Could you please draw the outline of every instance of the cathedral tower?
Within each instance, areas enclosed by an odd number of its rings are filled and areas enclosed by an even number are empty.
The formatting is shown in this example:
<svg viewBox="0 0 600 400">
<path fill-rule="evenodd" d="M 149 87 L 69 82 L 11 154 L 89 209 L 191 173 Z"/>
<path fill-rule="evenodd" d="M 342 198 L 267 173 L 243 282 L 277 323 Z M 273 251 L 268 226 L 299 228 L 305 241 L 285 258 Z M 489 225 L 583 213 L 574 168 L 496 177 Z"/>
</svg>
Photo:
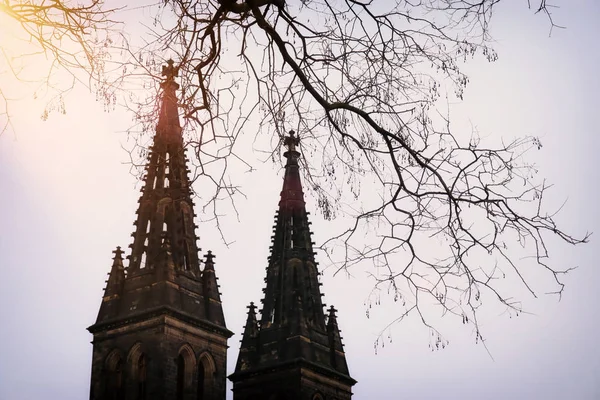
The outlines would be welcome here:
<svg viewBox="0 0 600 400">
<path fill-rule="evenodd" d="M 93 334 L 93 355 L 90 400 L 224 400 L 226 388 L 226 360 L 227 340 L 232 334 L 226 327 L 215 272 L 214 255 L 208 250 L 202 270 L 196 242 L 193 206 L 177 105 L 177 70 L 170 59 L 168 66 L 163 67 L 163 77 L 160 113 L 153 145 L 150 149 L 148 162 L 136 219 L 128 265 L 124 268 L 123 251 L 117 246 L 96 323 L 87 329 Z"/>
<path fill-rule="evenodd" d="M 275 218 L 274 235 L 266 274 L 263 304 L 259 321 L 255 305 L 250 303 L 235 372 L 229 377 L 233 382 L 234 400 L 351 400 L 351 387 L 357 382 L 349 374 L 336 317 L 336 310 L 332 307 L 325 313 L 321 295 L 308 218 L 301 184 L 298 160 L 300 153 L 295 149 L 299 142 L 291 131 L 290 136 L 285 139 L 287 150 L 284 154 L 287 160 L 278 211 Z"/>
</svg>

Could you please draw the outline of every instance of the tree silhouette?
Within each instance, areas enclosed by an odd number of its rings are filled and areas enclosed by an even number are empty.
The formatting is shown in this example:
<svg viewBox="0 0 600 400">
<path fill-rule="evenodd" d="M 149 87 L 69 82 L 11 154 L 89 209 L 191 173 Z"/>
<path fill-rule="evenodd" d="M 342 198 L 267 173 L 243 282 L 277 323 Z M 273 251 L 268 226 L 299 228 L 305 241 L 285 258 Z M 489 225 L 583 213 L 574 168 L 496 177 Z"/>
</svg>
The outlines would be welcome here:
<svg viewBox="0 0 600 400">
<path fill-rule="evenodd" d="M 47 106 L 42 118 L 47 118 L 49 112 L 58 110 L 64 112 L 64 94 L 72 89 L 77 82 L 91 86 L 93 82 L 98 82 L 103 78 L 108 45 L 110 45 L 108 34 L 116 24 L 110 17 L 117 10 L 105 8 L 102 1 L 94 0 L 84 3 L 73 4 L 58 0 L 49 1 L 25 0 L 2 0 L 0 4 L 0 75 L 2 79 L 0 92 L 0 134 L 10 126 L 10 104 L 16 95 L 6 88 L 12 81 L 28 83 L 32 92 L 26 95 L 39 96 L 48 95 Z M 19 98 L 23 98 L 23 93 L 18 93 Z"/>
<path fill-rule="evenodd" d="M 354 215 L 354 224 L 321 246 L 340 271 L 348 271 L 357 263 L 371 262 L 375 301 L 384 292 L 399 303 L 399 312 L 392 324 L 414 313 L 432 330 L 435 348 L 445 344 L 424 310 L 429 303 L 473 326 L 477 340 L 482 339 L 476 316 L 483 301 L 497 301 L 513 313 L 521 312 L 521 304 L 501 282 L 506 279 L 519 282 L 533 297 L 544 291 L 561 295 L 564 286 L 560 277 L 571 268 L 550 264 L 547 242 L 550 237 L 571 244 L 587 242 L 588 234 L 576 238 L 561 230 L 542 202 L 548 187 L 525 157 L 528 152 L 542 147 L 538 138 L 528 136 L 508 141 L 500 138 L 482 140 L 475 132 L 453 132 L 449 113 L 441 111 L 442 100 L 452 97 L 461 99 L 469 80 L 462 68 L 471 58 L 482 57 L 493 63 L 497 58 L 488 33 L 494 10 L 505 2 L 497 0 L 420 0 L 416 1 L 294 0 L 169 0 L 146 8 L 155 13 L 154 22 L 141 44 L 125 35 L 108 47 L 127 57 L 119 59 L 120 74 L 99 79 L 98 93 L 109 99 L 132 78 L 148 76 L 160 79 L 160 67 L 169 56 L 176 60 L 182 92 L 181 106 L 196 164 L 196 177 L 210 180 L 215 191 L 209 202 L 216 218 L 219 199 L 231 199 L 241 192 L 235 179 L 227 171 L 233 161 L 250 166 L 248 143 L 240 139 L 251 135 L 268 137 L 272 159 L 279 153 L 280 138 L 293 128 L 301 138 L 306 183 L 327 220 L 341 213 Z M 153 131 L 155 98 L 131 106 L 143 132 Z M 547 18 L 551 29 L 556 26 L 546 0 L 523 5 Z M 540 286 L 531 270 L 552 277 L 553 287 Z M 259 133 L 246 132 L 250 120 L 260 120 Z"/>
</svg>

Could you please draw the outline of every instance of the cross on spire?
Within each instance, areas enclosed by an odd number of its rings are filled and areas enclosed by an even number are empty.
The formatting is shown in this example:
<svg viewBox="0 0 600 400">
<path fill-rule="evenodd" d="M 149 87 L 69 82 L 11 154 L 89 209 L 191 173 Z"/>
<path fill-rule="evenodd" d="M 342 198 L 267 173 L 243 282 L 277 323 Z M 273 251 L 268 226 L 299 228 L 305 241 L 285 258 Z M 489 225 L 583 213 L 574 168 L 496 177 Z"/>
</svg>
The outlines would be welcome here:
<svg viewBox="0 0 600 400">
<path fill-rule="evenodd" d="M 289 136 L 284 137 L 284 144 L 288 149 L 289 152 L 296 152 L 296 147 L 299 143 L 299 138 L 295 136 L 295 132 L 292 130 L 289 131 Z"/>
<path fill-rule="evenodd" d="M 162 65 L 162 76 L 165 76 L 165 82 L 173 82 L 175 77 L 179 77 L 178 76 L 179 67 L 175 67 L 174 65 L 174 61 L 170 58 L 167 62 L 167 66 Z"/>
<path fill-rule="evenodd" d="M 113 254 L 115 254 L 114 260 L 121 259 L 122 259 L 122 254 L 124 254 L 124 252 L 122 251 L 120 246 L 118 246 L 117 245 L 116 250 L 113 251 Z"/>
</svg>

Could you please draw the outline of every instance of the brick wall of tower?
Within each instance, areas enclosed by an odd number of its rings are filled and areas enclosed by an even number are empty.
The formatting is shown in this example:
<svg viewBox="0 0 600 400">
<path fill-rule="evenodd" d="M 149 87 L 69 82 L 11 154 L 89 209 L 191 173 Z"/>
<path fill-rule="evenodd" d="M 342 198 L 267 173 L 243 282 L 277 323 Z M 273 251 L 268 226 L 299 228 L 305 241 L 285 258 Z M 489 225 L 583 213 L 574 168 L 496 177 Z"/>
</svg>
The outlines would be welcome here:
<svg viewBox="0 0 600 400">
<path fill-rule="evenodd" d="M 279 366 L 267 372 L 250 375 L 239 384 L 234 386 L 234 400 L 313 400 L 317 394 L 321 396 L 323 400 L 350 400 L 352 393 L 350 384 L 311 369 L 298 366 L 292 367 Z"/>
<path fill-rule="evenodd" d="M 164 315 L 138 322 L 129 323 L 123 326 L 111 328 L 94 334 L 94 349 L 92 359 L 92 371 L 91 400 L 104 400 L 107 357 L 116 350 L 124 362 L 125 392 L 124 400 L 138 400 L 138 385 L 135 374 L 135 357 L 132 351 L 139 345 L 139 349 L 147 358 L 146 391 L 145 400 L 176 400 L 177 380 L 177 359 L 181 350 L 185 345 L 190 347 L 194 355 L 194 364 L 184 392 L 184 400 L 197 400 L 198 396 L 196 391 L 198 387 L 197 364 L 202 360 L 207 369 L 214 369 L 210 374 L 211 378 L 206 382 L 205 400 L 224 400 L 226 396 L 226 365 L 227 337 L 217 332 L 210 332 L 174 318 Z"/>
</svg>

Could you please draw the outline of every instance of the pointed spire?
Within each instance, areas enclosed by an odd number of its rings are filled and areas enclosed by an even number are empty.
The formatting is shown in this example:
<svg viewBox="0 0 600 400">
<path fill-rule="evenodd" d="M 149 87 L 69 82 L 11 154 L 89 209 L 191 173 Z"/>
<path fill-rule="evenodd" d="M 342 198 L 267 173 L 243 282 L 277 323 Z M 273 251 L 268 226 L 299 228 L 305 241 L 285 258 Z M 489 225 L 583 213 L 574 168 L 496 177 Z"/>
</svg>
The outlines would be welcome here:
<svg viewBox="0 0 600 400">
<path fill-rule="evenodd" d="M 328 332 L 331 331 L 338 331 L 339 333 L 339 328 L 338 328 L 336 312 L 337 312 L 333 305 L 329 308 L 328 313 L 327 328 Z"/>
<path fill-rule="evenodd" d="M 348 369 L 343 348 L 342 339 L 340 335 L 341 332 L 338 326 L 336 314 L 337 311 L 333 305 L 329 308 L 327 326 L 327 332 L 329 340 L 330 354 L 330 363 L 333 368 L 345 374 L 348 374 Z"/>
<path fill-rule="evenodd" d="M 202 273 L 202 280 L 203 294 L 205 302 L 206 312 L 207 317 L 211 320 L 220 321 L 224 321 L 219 290 L 219 286 L 217 283 L 218 278 L 216 277 L 214 265 L 214 259 L 215 257 L 210 250 L 205 255 L 205 267 Z"/>
<path fill-rule="evenodd" d="M 155 138 L 148 159 L 147 172 L 139 208 L 137 212 L 136 230 L 133 234 L 132 254 L 130 258 L 129 271 L 135 274 L 146 268 L 163 268 L 165 264 L 157 265 L 163 257 L 158 257 L 162 254 L 163 236 L 167 238 L 172 254 L 172 260 L 179 270 L 200 278 L 200 264 L 193 220 L 193 203 L 190 196 L 190 185 L 178 113 L 177 90 L 179 86 L 175 81 L 179 68 L 175 66 L 173 60 L 169 60 L 162 72 L 164 80 L 161 84 L 162 89 L 160 110 Z M 158 276 L 166 276 L 158 271 Z"/>
<path fill-rule="evenodd" d="M 205 254 L 205 266 L 204 271 L 214 271 L 214 258 L 217 256 L 213 255 L 211 250 L 208 250 L 207 254 Z"/>
<path fill-rule="evenodd" d="M 245 327 L 244 328 L 244 333 L 242 341 L 242 348 L 244 345 L 244 340 L 248 338 L 255 338 L 258 333 L 258 323 L 256 313 L 256 307 L 252 301 L 248 307 L 248 313 Z"/>
<path fill-rule="evenodd" d="M 267 272 L 267 284 L 261 317 L 261 325 L 266 326 L 291 322 L 300 329 L 308 323 L 313 323 L 325 329 L 325 321 L 318 287 L 317 272 L 312 245 L 310 226 L 304 200 L 298 161 L 300 154 L 297 150 L 300 141 L 292 130 L 284 139 L 284 145 L 288 148 L 283 155 L 287 158 L 283 180 L 283 187 L 280 197 L 279 208 L 276 214 L 273 239 Z M 298 304 L 298 294 L 302 294 L 300 299 Z"/>
<path fill-rule="evenodd" d="M 246 323 L 244 327 L 244 332 L 242 337 L 241 344 L 236 367 L 236 371 L 243 371 L 252 367 L 256 360 L 256 348 L 259 329 L 256 313 L 256 307 L 252 301 L 248 307 L 248 313 Z"/>
<path fill-rule="evenodd" d="M 347 386 L 347 392 L 350 396 L 350 387 L 357 382 L 349 376 L 334 308 L 330 309 L 327 321 L 320 291 L 319 274 L 313 251 L 310 228 L 302 187 L 299 166 L 299 139 L 292 130 L 284 139 L 286 161 L 281 192 L 273 230 L 271 250 L 266 271 L 263 305 L 259 325 L 256 321 L 254 305 L 250 306 L 235 372 L 229 377 L 234 383 L 234 391 L 239 389 L 241 393 L 248 383 L 244 377 L 253 377 L 268 370 L 273 371 L 280 365 L 304 364 L 316 374 L 324 373 Z M 273 374 L 274 385 L 279 388 L 279 377 Z M 261 380 L 257 385 L 264 385 Z"/>
<path fill-rule="evenodd" d="M 159 135 L 163 135 L 172 139 L 181 139 L 181 129 L 178 112 L 178 104 L 176 91 L 179 89 L 179 85 L 175 81 L 175 77 L 178 77 L 179 67 L 174 67 L 174 62 L 171 58 L 167 63 L 168 65 L 162 67 L 162 74 L 166 79 L 161 83 L 161 87 L 163 90 L 157 132 Z"/>
<path fill-rule="evenodd" d="M 100 307 L 96 322 L 98 323 L 113 318 L 118 315 L 120 303 L 123 295 L 126 277 L 122 258 L 123 252 L 119 245 L 113 252 L 115 254 L 112 265 L 104 292 L 103 300 Z"/>
<path fill-rule="evenodd" d="M 284 155 L 287 159 L 285 167 L 284 181 L 281 193 L 281 198 L 279 203 L 280 209 L 282 208 L 286 211 L 298 210 L 300 209 L 304 210 L 305 205 L 299 170 L 298 160 L 301 154 L 295 149 L 299 144 L 299 138 L 295 136 L 295 131 L 290 131 L 288 136 L 284 138 L 284 145 L 288 148 Z"/>
<path fill-rule="evenodd" d="M 122 294 L 103 299 L 97 323 L 90 330 L 101 329 L 100 322 L 156 312 L 158 306 L 175 314 L 184 314 L 196 323 L 209 323 L 224 336 L 231 337 L 231 332 L 226 329 L 215 272 L 212 253 L 207 254 L 207 267 L 203 274 L 200 267 L 201 262 L 194 221 L 194 204 L 191 198 L 191 185 L 179 119 L 177 95 L 179 86 L 175 81 L 179 69 L 171 59 L 162 71 L 164 77 L 159 98 L 160 104 L 156 132 L 149 150 L 145 176 L 134 223 L 133 241 L 126 273 L 123 267 L 121 249 L 117 250 L 113 268 L 107 289 L 107 294 L 116 293 L 120 284 Z"/>
<path fill-rule="evenodd" d="M 115 255 L 113 258 L 113 262 L 105 290 L 105 297 L 120 294 L 122 290 L 123 285 L 125 278 L 125 270 L 123 264 L 123 260 L 122 256 L 124 252 L 122 251 L 120 246 L 117 246 L 113 252 Z"/>
</svg>

